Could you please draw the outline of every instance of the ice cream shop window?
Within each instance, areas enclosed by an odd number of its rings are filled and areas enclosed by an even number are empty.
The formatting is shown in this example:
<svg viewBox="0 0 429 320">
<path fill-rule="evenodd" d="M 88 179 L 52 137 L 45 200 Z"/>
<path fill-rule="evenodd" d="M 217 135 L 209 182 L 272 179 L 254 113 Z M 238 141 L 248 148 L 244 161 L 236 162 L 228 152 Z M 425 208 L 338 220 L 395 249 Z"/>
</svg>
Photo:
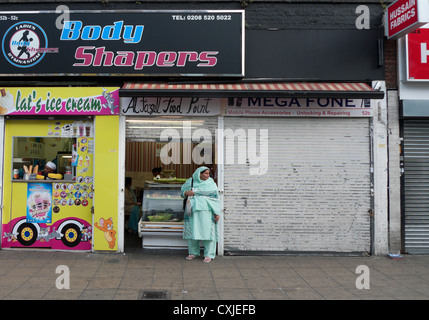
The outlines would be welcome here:
<svg viewBox="0 0 429 320">
<path fill-rule="evenodd" d="M 14 181 L 19 180 L 75 180 L 76 172 L 76 168 L 79 156 L 77 149 L 82 139 L 67 137 L 13 137 L 13 143 L 12 178 Z"/>
</svg>

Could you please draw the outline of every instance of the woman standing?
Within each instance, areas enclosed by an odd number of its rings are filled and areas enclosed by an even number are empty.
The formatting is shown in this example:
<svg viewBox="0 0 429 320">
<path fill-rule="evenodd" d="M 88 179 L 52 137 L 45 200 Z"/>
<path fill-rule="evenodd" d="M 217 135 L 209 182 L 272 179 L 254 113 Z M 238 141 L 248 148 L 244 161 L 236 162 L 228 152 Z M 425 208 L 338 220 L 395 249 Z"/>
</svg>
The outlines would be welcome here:
<svg viewBox="0 0 429 320">
<path fill-rule="evenodd" d="M 218 232 L 217 223 L 219 219 L 220 207 L 217 185 L 210 176 L 210 169 L 204 166 L 197 169 L 191 177 L 183 185 L 181 189 L 182 198 L 189 197 L 185 210 L 184 221 L 183 238 L 188 240 L 188 253 L 187 260 L 192 260 L 200 255 L 200 239 L 204 246 L 204 262 L 209 262 L 215 258 L 216 250 L 216 244 L 218 240 Z"/>
</svg>

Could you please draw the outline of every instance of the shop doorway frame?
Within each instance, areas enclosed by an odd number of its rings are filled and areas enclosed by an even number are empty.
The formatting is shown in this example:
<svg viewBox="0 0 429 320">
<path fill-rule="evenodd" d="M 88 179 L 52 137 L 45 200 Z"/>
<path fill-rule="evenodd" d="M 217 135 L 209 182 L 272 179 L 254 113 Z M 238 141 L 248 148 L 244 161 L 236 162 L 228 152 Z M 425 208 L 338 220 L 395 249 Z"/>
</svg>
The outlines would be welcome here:
<svg viewBox="0 0 429 320">
<path fill-rule="evenodd" d="M 3 197 L 4 175 L 4 158 L 5 136 L 5 119 L 2 115 L 2 117 L 0 117 L 0 141 L 1 145 L 0 150 L 0 221 L 3 222 Z M 3 223 L 0 223 L 0 234 L 3 235 L 3 228 L 2 230 Z"/>
<path fill-rule="evenodd" d="M 220 207 L 221 213 L 220 218 L 218 222 L 218 228 L 219 236 L 217 248 L 217 252 L 218 256 L 224 256 L 224 216 L 225 212 L 224 207 L 224 152 L 224 116 L 218 116 L 218 131 L 216 136 L 217 154 L 217 184 L 219 193 L 220 201 Z"/>
<path fill-rule="evenodd" d="M 217 249 L 217 256 L 224 256 L 224 205 L 223 201 L 224 191 L 224 134 L 223 136 L 224 128 L 224 116 L 218 116 L 217 119 L 218 124 L 217 129 L 218 130 L 215 136 L 215 140 L 217 159 L 216 158 L 217 166 L 217 184 L 220 198 L 221 216 L 218 222 L 219 234 Z M 118 193 L 119 197 L 118 210 L 118 230 L 124 230 L 124 226 L 125 208 L 124 204 L 125 196 L 125 157 L 126 149 L 125 151 L 126 143 L 126 119 L 132 117 L 124 115 L 119 115 L 119 172 Z M 123 253 L 125 252 L 125 232 L 121 231 L 118 240 L 118 252 Z"/>
<path fill-rule="evenodd" d="M 125 208 L 124 203 L 125 198 L 124 194 L 125 184 L 125 155 L 126 133 L 126 121 L 126 116 L 120 114 L 119 119 L 119 152 L 118 159 L 119 163 L 118 168 L 119 168 L 118 177 L 118 200 L 118 230 L 120 230 L 120 235 L 118 241 L 118 252 L 123 253 L 125 249 L 124 246 L 125 239 L 124 224 L 124 212 Z"/>
</svg>

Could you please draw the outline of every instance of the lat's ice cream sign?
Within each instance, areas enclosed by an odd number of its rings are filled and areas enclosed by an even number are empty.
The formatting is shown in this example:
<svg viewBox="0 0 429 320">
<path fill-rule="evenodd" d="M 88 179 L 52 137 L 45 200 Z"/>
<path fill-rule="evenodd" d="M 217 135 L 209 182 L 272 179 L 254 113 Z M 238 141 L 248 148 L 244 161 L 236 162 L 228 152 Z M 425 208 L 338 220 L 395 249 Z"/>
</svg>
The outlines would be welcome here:
<svg viewBox="0 0 429 320">
<path fill-rule="evenodd" d="M 429 0 L 397 0 L 388 7 L 385 13 L 385 34 L 388 38 L 397 39 L 415 30 L 429 22 Z"/>
<path fill-rule="evenodd" d="M 0 88 L 0 115 L 76 115 L 80 114 L 89 115 L 119 115 L 119 88 L 105 87 L 89 87 L 69 88 L 53 87 L 51 88 Z"/>
</svg>

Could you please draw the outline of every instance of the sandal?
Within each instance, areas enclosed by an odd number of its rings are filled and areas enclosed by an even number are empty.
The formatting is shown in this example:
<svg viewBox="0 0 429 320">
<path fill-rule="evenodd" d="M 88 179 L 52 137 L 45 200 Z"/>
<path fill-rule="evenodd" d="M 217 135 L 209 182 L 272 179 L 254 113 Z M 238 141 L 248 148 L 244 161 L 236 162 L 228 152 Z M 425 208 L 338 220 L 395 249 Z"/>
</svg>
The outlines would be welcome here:
<svg viewBox="0 0 429 320">
<path fill-rule="evenodd" d="M 188 257 L 187 255 L 185 259 L 189 261 L 193 260 L 197 257 L 194 255 L 188 255 Z"/>
<path fill-rule="evenodd" d="M 203 261 L 203 262 L 207 263 L 211 262 L 212 259 L 209 257 L 205 257 Z"/>
</svg>

